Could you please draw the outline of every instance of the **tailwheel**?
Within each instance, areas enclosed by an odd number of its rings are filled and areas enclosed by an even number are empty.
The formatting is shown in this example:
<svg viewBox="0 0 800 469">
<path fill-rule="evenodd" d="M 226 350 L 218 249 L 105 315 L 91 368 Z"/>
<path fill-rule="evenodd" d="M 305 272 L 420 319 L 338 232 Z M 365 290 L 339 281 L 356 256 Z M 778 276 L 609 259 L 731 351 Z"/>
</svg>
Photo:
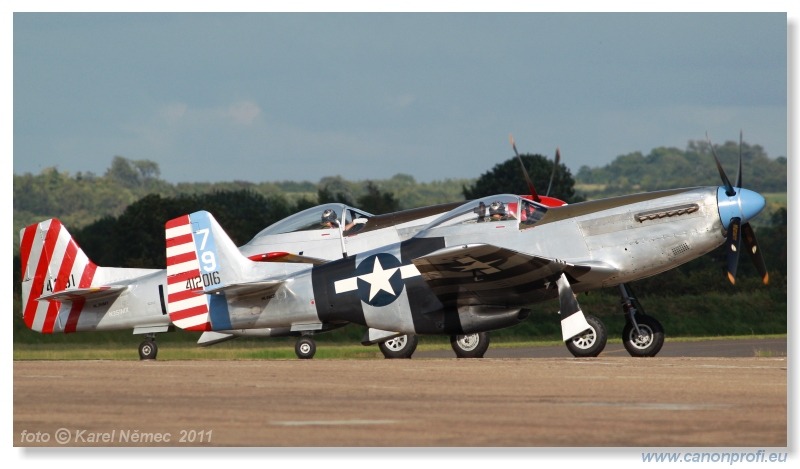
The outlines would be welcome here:
<svg viewBox="0 0 800 469">
<path fill-rule="evenodd" d="M 584 315 L 590 327 L 590 329 L 579 335 L 567 341 L 565 344 L 569 351 L 576 357 L 582 358 L 585 357 L 596 357 L 604 350 L 607 340 L 607 334 L 605 326 L 597 317 L 590 315 Z"/>
<path fill-rule="evenodd" d="M 378 344 L 380 349 L 386 359 L 406 359 L 411 358 L 418 344 L 418 339 L 416 335 L 402 335 Z"/>
<path fill-rule="evenodd" d="M 140 344 L 138 349 L 139 353 L 140 360 L 155 360 L 157 356 L 158 350 L 157 344 L 153 338 L 147 338 Z"/>
<path fill-rule="evenodd" d="M 483 357 L 489 346 L 489 333 L 485 332 L 481 332 L 479 333 L 475 333 L 463 335 L 457 335 L 451 336 L 450 342 L 452 347 L 458 358 L 483 358 Z"/>
<path fill-rule="evenodd" d="M 298 358 L 303 359 L 312 359 L 316 351 L 315 341 L 310 337 L 305 336 L 298 339 L 295 345 L 295 352 Z"/>
<path fill-rule="evenodd" d="M 664 330 L 662 325 L 653 317 L 641 314 L 635 316 L 636 325 L 631 321 L 627 321 L 622 334 L 623 345 L 630 355 L 634 357 L 653 357 L 659 352 L 663 345 L 664 341 Z"/>
</svg>

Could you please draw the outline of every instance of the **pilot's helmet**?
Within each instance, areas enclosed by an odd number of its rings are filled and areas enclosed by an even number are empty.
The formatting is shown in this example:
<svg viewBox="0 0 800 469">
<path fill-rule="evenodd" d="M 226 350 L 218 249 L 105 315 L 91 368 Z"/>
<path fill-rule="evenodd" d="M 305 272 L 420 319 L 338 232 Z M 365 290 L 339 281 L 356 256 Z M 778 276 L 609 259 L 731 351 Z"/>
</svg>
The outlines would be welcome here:
<svg viewBox="0 0 800 469">
<path fill-rule="evenodd" d="M 494 215 L 504 216 L 506 213 L 505 205 L 501 202 L 495 201 L 490 206 L 489 210 L 490 216 L 496 216 Z"/>
<path fill-rule="evenodd" d="M 321 222 L 324 223 L 331 222 L 329 223 L 337 224 L 337 215 L 335 211 L 331 209 L 326 209 L 323 213 L 321 218 Z"/>
</svg>

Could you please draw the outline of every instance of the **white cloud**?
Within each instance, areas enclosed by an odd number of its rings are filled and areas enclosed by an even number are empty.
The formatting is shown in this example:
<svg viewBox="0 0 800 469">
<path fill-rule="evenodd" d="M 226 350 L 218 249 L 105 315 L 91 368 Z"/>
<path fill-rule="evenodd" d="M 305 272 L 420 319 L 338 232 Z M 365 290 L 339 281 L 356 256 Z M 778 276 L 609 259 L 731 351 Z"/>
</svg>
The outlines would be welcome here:
<svg viewBox="0 0 800 469">
<path fill-rule="evenodd" d="M 175 122 L 181 120 L 185 116 L 188 109 L 187 104 L 183 103 L 170 103 L 160 110 L 160 114 L 162 118 L 169 122 Z"/>
<path fill-rule="evenodd" d="M 406 93 L 401 95 L 393 96 L 388 99 L 389 106 L 393 109 L 406 109 L 413 105 L 417 99 L 415 95 L 410 93 Z"/>
<path fill-rule="evenodd" d="M 227 110 L 226 114 L 234 123 L 246 125 L 250 125 L 261 115 L 262 111 L 258 104 L 251 101 L 240 101 L 230 105 Z"/>
</svg>

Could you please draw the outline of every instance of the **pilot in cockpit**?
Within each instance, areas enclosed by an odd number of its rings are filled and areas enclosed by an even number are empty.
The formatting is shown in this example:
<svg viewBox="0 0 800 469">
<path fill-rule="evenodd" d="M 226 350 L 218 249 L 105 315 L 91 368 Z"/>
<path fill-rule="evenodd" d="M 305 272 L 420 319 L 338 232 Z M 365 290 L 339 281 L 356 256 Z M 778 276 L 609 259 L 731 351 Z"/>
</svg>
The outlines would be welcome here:
<svg viewBox="0 0 800 469">
<path fill-rule="evenodd" d="M 486 206 L 485 204 L 482 200 L 479 204 L 479 206 L 472 211 L 478 215 L 477 220 L 477 222 L 485 222 Z"/>
<path fill-rule="evenodd" d="M 503 202 L 495 201 L 490 205 L 489 209 L 490 221 L 496 221 L 511 220 L 516 219 L 515 215 L 508 210 Z"/>
<path fill-rule="evenodd" d="M 339 223 L 337 217 L 337 215 L 335 211 L 331 209 L 325 209 L 321 217 L 321 229 L 339 228 Z"/>
<path fill-rule="evenodd" d="M 321 229 L 328 229 L 339 228 L 340 225 L 336 211 L 331 209 L 326 209 L 321 216 Z M 357 218 L 351 222 L 346 224 L 344 228 L 345 234 L 353 234 L 363 228 L 367 221 L 367 218 L 360 217 L 362 218 Z"/>
</svg>

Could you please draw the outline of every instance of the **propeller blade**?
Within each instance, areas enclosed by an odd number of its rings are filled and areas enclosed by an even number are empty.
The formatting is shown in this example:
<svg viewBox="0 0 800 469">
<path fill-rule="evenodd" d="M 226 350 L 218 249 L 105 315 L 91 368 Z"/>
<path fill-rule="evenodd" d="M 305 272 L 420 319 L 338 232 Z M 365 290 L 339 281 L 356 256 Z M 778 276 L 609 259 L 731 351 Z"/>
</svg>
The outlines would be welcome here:
<svg viewBox="0 0 800 469">
<path fill-rule="evenodd" d="M 758 272 L 761 276 L 763 284 L 767 285 L 769 281 L 769 275 L 762 255 L 757 243 L 753 229 L 749 223 L 745 223 L 742 227 L 742 234 L 749 254 Z"/>
<path fill-rule="evenodd" d="M 730 197 L 734 196 L 736 193 L 722 166 L 720 161 L 708 136 L 708 134 L 706 134 L 707 139 L 717 166 L 719 172 L 722 180 L 726 188 L 726 195 Z"/>
<path fill-rule="evenodd" d="M 522 159 L 516 148 L 515 142 L 512 135 L 510 135 L 510 141 L 515 154 L 519 160 L 522 170 L 523 174 L 528 185 L 529 190 L 534 201 L 541 202 L 541 200 L 538 194 L 535 189 L 533 182 L 532 182 Z"/>
<path fill-rule="evenodd" d="M 740 188 L 742 187 L 742 149 L 743 143 L 742 136 L 742 132 L 740 129 L 740 134 L 739 157 L 739 164 L 737 176 L 737 182 L 735 187 Z"/>
<path fill-rule="evenodd" d="M 555 160 L 553 168 L 551 175 L 549 184 L 547 189 L 546 196 L 550 196 L 551 189 L 553 184 L 554 178 L 561 158 L 560 154 L 560 150 L 557 146 L 555 157 Z"/>
<path fill-rule="evenodd" d="M 735 279 L 738 263 L 741 240 L 740 229 L 741 231 L 741 218 L 735 217 L 730 220 L 726 242 L 727 250 L 727 273 L 729 281 L 733 284 L 735 284 Z"/>
</svg>

